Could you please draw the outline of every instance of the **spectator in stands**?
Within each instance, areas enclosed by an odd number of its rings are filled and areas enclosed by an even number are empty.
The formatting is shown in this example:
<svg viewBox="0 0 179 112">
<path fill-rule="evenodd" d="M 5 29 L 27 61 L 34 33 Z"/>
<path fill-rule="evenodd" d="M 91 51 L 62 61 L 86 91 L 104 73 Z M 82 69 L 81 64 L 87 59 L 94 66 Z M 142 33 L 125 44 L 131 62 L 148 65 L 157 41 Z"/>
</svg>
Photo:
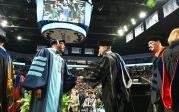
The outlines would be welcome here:
<svg viewBox="0 0 179 112">
<path fill-rule="evenodd" d="M 8 112 L 8 104 L 10 104 L 9 100 L 12 100 L 13 86 L 12 76 L 13 72 L 12 67 L 12 61 L 10 57 L 7 53 L 5 48 L 4 47 L 5 42 L 6 44 L 7 39 L 5 35 L 1 34 L 0 35 L 0 112 Z"/>
<path fill-rule="evenodd" d="M 79 110 L 80 104 L 78 92 L 76 89 L 72 89 L 70 97 L 70 103 L 68 109 L 69 107 L 69 112 L 80 112 L 80 108 Z"/>
<path fill-rule="evenodd" d="M 83 89 L 80 89 L 78 94 L 79 96 L 80 108 L 80 112 L 81 112 L 81 110 L 83 106 L 84 101 L 86 97 L 86 96 Z"/>
<path fill-rule="evenodd" d="M 163 69 L 162 64 L 163 66 L 162 61 L 162 54 L 164 53 L 165 49 L 165 47 L 161 44 L 165 44 L 164 43 L 161 37 L 153 36 L 148 42 L 148 46 L 150 51 L 154 54 L 153 63 L 152 75 L 151 86 L 151 99 L 152 107 L 153 105 L 152 111 L 157 112 L 163 112 L 164 110 L 163 105 L 161 100 L 162 78 L 162 67 Z M 150 107 L 149 109 L 151 109 Z"/>
<path fill-rule="evenodd" d="M 102 102 L 100 98 L 96 98 L 96 112 L 105 112 L 103 103 Z"/>
<path fill-rule="evenodd" d="M 101 41 L 99 44 L 99 55 L 103 56 L 102 57 L 99 61 L 94 68 L 95 68 L 89 77 L 80 77 L 78 78 L 86 82 L 90 82 L 91 86 L 94 87 L 98 85 L 100 83 L 102 83 L 102 99 L 104 103 L 105 111 L 108 112 L 125 112 L 125 108 L 128 100 L 129 100 L 129 95 L 127 91 L 127 87 L 128 89 L 131 85 L 132 81 L 125 66 L 125 64 L 123 60 L 119 54 L 112 52 L 111 49 L 112 42 L 110 41 Z"/>
<path fill-rule="evenodd" d="M 45 48 L 40 50 L 36 55 L 33 60 L 32 64 L 24 82 L 22 85 L 27 89 L 33 91 L 32 96 L 30 108 L 30 112 L 57 112 L 60 110 L 61 98 L 63 94 L 63 91 L 67 92 L 69 90 L 75 85 L 76 78 L 71 74 L 69 72 L 67 68 L 66 62 L 64 60 L 61 56 L 61 53 L 64 51 L 65 47 L 65 42 L 64 40 L 52 39 L 51 42 L 51 48 Z"/>
<path fill-rule="evenodd" d="M 89 90 L 88 95 L 85 99 L 84 104 L 83 102 L 83 107 L 85 112 L 95 112 L 96 108 L 96 100 L 95 96 L 91 90 L 90 92 Z"/>
<path fill-rule="evenodd" d="M 164 65 L 163 79 L 162 94 L 162 98 L 166 112 L 169 112 L 171 110 L 174 112 L 179 112 L 179 28 L 175 28 L 170 34 L 168 40 L 169 46 L 164 54 L 164 61 L 163 65 Z"/>
<path fill-rule="evenodd" d="M 21 104 L 22 103 L 16 101 L 21 100 L 22 97 L 23 99 L 24 94 L 24 90 L 21 86 L 21 85 L 25 79 L 24 75 L 23 77 L 23 72 L 20 70 L 16 70 L 16 72 L 14 76 L 14 85 L 13 98 L 13 102 L 11 106 L 9 106 L 8 112 L 16 112 L 20 110 Z"/>
</svg>

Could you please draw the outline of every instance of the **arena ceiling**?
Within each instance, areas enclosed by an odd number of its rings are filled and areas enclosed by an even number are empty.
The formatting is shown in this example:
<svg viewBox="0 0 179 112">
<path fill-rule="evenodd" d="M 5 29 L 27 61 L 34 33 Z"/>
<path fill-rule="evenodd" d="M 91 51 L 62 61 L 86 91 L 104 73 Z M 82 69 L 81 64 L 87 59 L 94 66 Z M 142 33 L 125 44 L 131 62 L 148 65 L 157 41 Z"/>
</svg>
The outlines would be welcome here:
<svg viewBox="0 0 179 112">
<path fill-rule="evenodd" d="M 169 0 L 156 0 L 156 6 L 152 8 L 146 7 L 146 0 L 94 0 L 94 7 L 91 20 L 89 31 L 86 39 L 83 43 L 75 45 L 73 43 L 67 46 L 73 46 L 88 47 L 97 48 L 98 41 L 103 40 L 114 40 L 113 48 L 117 52 L 121 52 L 119 53 L 123 55 L 130 54 L 143 53 L 148 52 L 146 45 L 146 39 L 143 37 L 147 37 L 150 35 L 160 35 L 166 38 L 173 27 L 177 27 L 179 24 L 175 21 L 179 20 L 178 14 L 174 14 L 167 18 L 167 20 L 163 19 L 160 23 L 156 25 L 149 30 L 127 44 L 126 44 L 125 40 L 125 36 L 119 36 L 118 30 L 126 25 L 127 25 L 129 30 L 135 27 L 135 25 L 131 25 L 130 18 L 136 18 L 136 25 L 144 20 L 139 18 L 138 16 L 141 11 L 147 12 L 147 15 L 160 8 L 160 7 Z M 40 32 L 37 25 L 36 8 L 35 0 L 0 0 L 0 16 L 1 20 L 6 19 L 8 22 L 8 26 L 4 28 L 6 32 L 10 42 L 6 45 L 8 50 L 26 53 L 35 53 L 37 45 L 47 45 L 48 41 L 44 39 Z M 18 35 L 22 36 L 22 40 L 20 41 L 16 39 Z M 170 25 L 168 19 L 171 19 Z M 166 27 L 166 23 L 168 23 L 167 25 Z"/>
</svg>

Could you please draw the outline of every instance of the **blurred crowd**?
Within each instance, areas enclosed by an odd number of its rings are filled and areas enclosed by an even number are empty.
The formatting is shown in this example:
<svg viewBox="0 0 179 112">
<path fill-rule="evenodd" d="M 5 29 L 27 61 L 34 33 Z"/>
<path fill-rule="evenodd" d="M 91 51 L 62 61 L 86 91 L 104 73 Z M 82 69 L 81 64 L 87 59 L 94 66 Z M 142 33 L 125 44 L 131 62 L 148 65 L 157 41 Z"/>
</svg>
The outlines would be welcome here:
<svg viewBox="0 0 179 112">
<path fill-rule="evenodd" d="M 152 75 L 152 66 L 140 66 L 136 67 L 138 66 L 132 66 L 134 67 L 129 67 L 128 70 L 131 77 L 132 78 L 138 78 L 143 77 L 149 80 L 151 79 Z"/>
<path fill-rule="evenodd" d="M 78 81 L 75 83 L 77 83 L 75 87 L 69 92 L 66 94 L 68 95 L 70 99 L 70 103 L 68 105 L 68 111 L 71 112 L 104 112 L 104 106 L 101 100 L 102 91 L 101 90 L 101 85 L 100 85 L 95 88 L 91 88 L 88 84 L 84 82 L 82 83 Z M 29 66 L 23 66 L 15 65 L 14 68 L 15 68 L 14 77 L 14 87 L 16 88 L 14 94 L 16 97 L 17 95 L 16 100 L 19 100 L 24 97 L 24 92 L 23 88 L 21 88 L 20 84 L 24 81 L 25 77 L 25 73 L 26 75 L 29 69 Z M 132 67 L 128 67 L 128 70 L 132 78 L 138 78 L 143 77 L 150 80 L 151 78 L 152 72 L 151 74 L 152 66 L 134 66 Z M 85 76 L 89 74 L 90 74 L 92 68 L 72 68 L 68 70 L 73 74 L 74 74 L 78 77 L 79 76 Z M 15 108 L 20 108 L 21 104 L 14 104 L 10 107 Z"/>
</svg>

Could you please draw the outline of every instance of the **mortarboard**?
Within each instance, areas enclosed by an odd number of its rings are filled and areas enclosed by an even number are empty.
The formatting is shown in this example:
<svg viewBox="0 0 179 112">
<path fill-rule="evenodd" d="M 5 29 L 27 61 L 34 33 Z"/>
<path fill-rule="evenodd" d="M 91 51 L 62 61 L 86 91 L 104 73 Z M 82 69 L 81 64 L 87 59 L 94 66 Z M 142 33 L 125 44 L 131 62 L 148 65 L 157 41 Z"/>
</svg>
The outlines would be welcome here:
<svg viewBox="0 0 179 112">
<path fill-rule="evenodd" d="M 168 44 L 166 40 L 160 36 L 150 36 L 150 38 L 146 40 L 148 40 L 148 42 L 151 41 L 159 41 L 162 45 L 167 46 L 168 46 Z"/>
<path fill-rule="evenodd" d="M 112 41 L 106 40 L 101 40 L 103 41 L 99 41 L 98 44 L 100 46 L 111 46 L 112 45 Z"/>
</svg>

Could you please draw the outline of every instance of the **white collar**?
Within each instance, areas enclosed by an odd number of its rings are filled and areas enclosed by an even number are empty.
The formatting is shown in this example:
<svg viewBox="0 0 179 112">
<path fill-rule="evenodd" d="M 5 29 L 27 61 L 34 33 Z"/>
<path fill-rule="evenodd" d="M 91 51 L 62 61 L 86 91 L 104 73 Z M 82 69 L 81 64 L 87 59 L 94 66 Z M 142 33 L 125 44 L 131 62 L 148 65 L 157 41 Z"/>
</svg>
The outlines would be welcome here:
<svg viewBox="0 0 179 112">
<path fill-rule="evenodd" d="M 7 50 L 2 46 L 0 46 L 0 48 L 1 48 L 5 51 Z"/>
<path fill-rule="evenodd" d="M 108 54 L 112 53 L 112 51 L 107 51 L 106 54 Z"/>
</svg>

